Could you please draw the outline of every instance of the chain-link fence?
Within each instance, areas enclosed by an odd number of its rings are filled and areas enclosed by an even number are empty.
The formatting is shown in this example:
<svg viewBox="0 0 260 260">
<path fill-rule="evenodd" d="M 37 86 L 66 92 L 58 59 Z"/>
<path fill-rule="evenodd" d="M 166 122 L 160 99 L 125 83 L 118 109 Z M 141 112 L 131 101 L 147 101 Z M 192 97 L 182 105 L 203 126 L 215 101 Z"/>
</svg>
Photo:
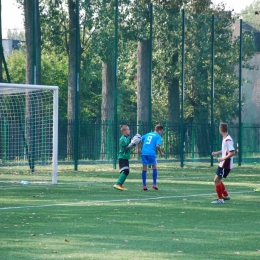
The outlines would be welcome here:
<svg viewBox="0 0 260 260">
<path fill-rule="evenodd" d="M 74 135 L 75 123 L 71 118 L 67 121 L 68 91 L 66 84 L 60 87 L 60 113 L 61 117 L 59 129 L 59 161 L 70 163 L 74 160 L 89 162 L 116 162 L 117 156 L 120 124 L 128 124 L 132 134 L 138 133 L 143 134 L 152 131 L 155 125 L 159 123 L 165 127 L 164 142 L 165 160 L 174 160 L 182 166 L 189 162 L 194 163 L 199 162 L 214 163 L 210 152 L 220 150 L 221 142 L 218 127 L 220 122 L 228 122 L 236 148 L 239 152 L 237 157 L 238 163 L 258 160 L 260 111 L 260 77 L 257 69 L 260 64 L 259 45 L 259 32 L 242 21 L 233 17 L 231 12 L 206 7 L 202 10 L 186 6 L 186 11 L 167 3 L 154 5 L 141 1 L 80 1 L 80 62 L 81 66 L 80 83 L 80 102 L 74 106 L 79 106 L 79 132 Z M 59 9 L 55 5 L 50 10 L 42 8 L 50 14 L 41 21 L 52 28 L 61 26 L 55 20 Z M 57 76 L 63 77 L 63 67 L 57 72 L 50 71 L 60 63 L 62 56 L 59 52 L 57 65 L 47 67 L 53 82 Z M 47 53 L 51 52 L 51 44 L 47 41 L 56 35 L 47 36 L 43 45 L 43 52 L 48 46 Z M 61 43 L 62 33 L 58 33 L 59 38 L 52 44 Z M 74 137 L 78 143 L 78 150 L 74 148 Z M 62 51 L 64 46 L 58 46 L 55 51 Z M 63 78 L 59 82 L 67 82 Z M 136 153 L 132 158 L 138 158 Z"/>
</svg>

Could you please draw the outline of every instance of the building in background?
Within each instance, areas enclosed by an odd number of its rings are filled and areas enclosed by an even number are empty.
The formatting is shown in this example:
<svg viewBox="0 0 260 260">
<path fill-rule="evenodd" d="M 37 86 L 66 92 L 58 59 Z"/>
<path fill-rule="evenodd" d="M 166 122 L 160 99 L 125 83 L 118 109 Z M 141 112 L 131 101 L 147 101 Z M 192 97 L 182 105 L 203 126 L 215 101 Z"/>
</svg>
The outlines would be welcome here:
<svg viewBox="0 0 260 260">
<path fill-rule="evenodd" d="M 243 80 L 245 80 L 242 84 L 242 92 L 245 99 L 242 109 L 242 122 L 245 124 L 260 124 L 260 75 L 259 71 L 260 65 L 260 31 L 251 26 L 243 21 L 242 27 L 243 33 L 247 32 L 251 33 L 253 32 L 255 42 L 256 50 L 253 57 L 248 62 L 251 67 L 255 68 L 251 70 L 244 68 L 242 68 L 242 76 Z M 234 27 L 234 36 L 238 37 L 240 33 L 240 20 L 236 20 Z M 243 46 L 242 48 L 242 54 L 243 52 Z"/>
<path fill-rule="evenodd" d="M 18 40 L 7 39 L 3 39 L 2 41 L 2 45 L 4 50 L 4 53 L 5 57 L 6 57 L 11 54 L 12 54 L 13 50 L 17 50 L 22 48 L 22 43 L 23 45 L 24 41 Z"/>
</svg>

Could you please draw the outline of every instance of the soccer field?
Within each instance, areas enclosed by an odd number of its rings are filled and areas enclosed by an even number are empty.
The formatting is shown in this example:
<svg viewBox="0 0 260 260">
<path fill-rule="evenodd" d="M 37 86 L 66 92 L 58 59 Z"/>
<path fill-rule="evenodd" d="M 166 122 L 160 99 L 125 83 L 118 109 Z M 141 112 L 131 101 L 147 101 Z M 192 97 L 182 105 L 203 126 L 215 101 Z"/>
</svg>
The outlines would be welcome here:
<svg viewBox="0 0 260 260">
<path fill-rule="evenodd" d="M 260 209 L 260 193 L 253 190 L 260 187 L 260 166 L 236 166 L 224 182 L 231 196 L 231 200 L 219 205 L 210 204 L 212 200 L 216 198 L 213 180 L 216 167 L 181 168 L 171 165 L 159 164 L 158 191 L 150 189 L 146 192 L 142 190 L 140 165 L 133 165 L 125 185 L 128 191 L 118 191 L 112 187 L 118 177 L 118 170 L 114 170 L 109 166 L 80 166 L 78 173 L 61 167 L 59 171 L 58 185 L 37 184 L 32 181 L 27 185 L 21 185 L 20 180 L 31 176 L 4 175 L 0 173 L 0 216 L 1 220 L 0 247 L 0 254 L 2 260 L 25 259 L 161 259 L 199 260 L 224 259 L 260 259 L 260 227 L 259 223 Z M 151 186 L 151 171 L 147 176 L 148 189 Z"/>
</svg>

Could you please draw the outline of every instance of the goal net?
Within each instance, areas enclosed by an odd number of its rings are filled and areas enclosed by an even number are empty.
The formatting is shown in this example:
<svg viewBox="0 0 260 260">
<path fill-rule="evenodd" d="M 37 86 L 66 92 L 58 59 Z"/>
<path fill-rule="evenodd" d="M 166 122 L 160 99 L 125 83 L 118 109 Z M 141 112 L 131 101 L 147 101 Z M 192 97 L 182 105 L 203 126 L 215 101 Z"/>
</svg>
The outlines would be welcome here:
<svg viewBox="0 0 260 260">
<path fill-rule="evenodd" d="M 57 174 L 58 126 L 58 87 L 52 86 L 29 85 L 23 84 L 14 84 L 0 83 L 0 174 L 2 182 L 11 179 L 16 182 L 20 182 L 24 180 L 31 182 L 50 182 L 57 185 Z"/>
</svg>

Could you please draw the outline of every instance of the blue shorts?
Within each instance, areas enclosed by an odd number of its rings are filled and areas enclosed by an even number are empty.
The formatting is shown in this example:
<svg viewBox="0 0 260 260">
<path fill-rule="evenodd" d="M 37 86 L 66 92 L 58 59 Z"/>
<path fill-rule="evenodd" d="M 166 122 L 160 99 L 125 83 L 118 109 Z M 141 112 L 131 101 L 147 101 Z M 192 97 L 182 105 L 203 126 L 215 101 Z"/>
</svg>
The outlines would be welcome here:
<svg viewBox="0 0 260 260">
<path fill-rule="evenodd" d="M 157 161 L 155 156 L 147 155 L 142 155 L 142 164 L 146 166 L 147 165 L 153 165 L 157 164 Z"/>
<path fill-rule="evenodd" d="M 220 177 L 221 178 L 226 178 L 228 175 L 230 171 L 230 169 L 229 169 L 218 167 L 217 172 L 216 170 L 216 175 Z"/>
</svg>

